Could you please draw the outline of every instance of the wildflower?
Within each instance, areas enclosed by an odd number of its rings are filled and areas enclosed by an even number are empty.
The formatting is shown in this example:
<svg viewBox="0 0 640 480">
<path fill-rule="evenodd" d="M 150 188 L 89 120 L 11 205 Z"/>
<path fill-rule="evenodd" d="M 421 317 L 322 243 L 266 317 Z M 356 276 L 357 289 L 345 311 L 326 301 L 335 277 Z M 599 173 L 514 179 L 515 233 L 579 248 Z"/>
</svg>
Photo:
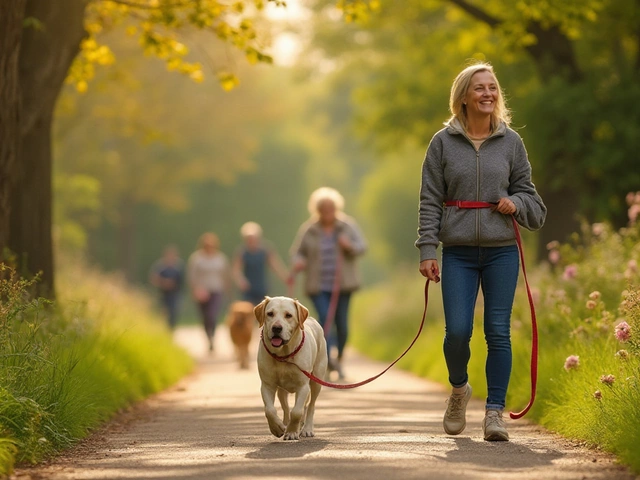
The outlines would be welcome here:
<svg viewBox="0 0 640 480">
<path fill-rule="evenodd" d="M 615 376 L 611 374 L 607 374 L 609 375 L 602 375 L 600 378 L 600 382 L 605 384 L 608 385 L 612 385 L 615 381 Z"/>
<path fill-rule="evenodd" d="M 548 257 L 549 262 L 553 265 L 555 265 L 559 263 L 561 256 L 559 251 L 555 249 L 554 249 L 549 252 Z"/>
<path fill-rule="evenodd" d="M 577 265 L 573 264 L 565 267 L 565 269 L 563 273 L 563 279 L 566 280 L 570 280 L 576 277 L 577 273 Z"/>
<path fill-rule="evenodd" d="M 597 302 L 596 302 L 593 300 L 588 300 L 586 303 L 586 307 L 591 310 L 595 309 L 596 305 L 597 307 Z"/>
<path fill-rule="evenodd" d="M 628 216 L 630 225 L 634 225 L 640 212 L 640 204 L 633 204 L 628 210 Z"/>
<path fill-rule="evenodd" d="M 631 206 L 632 205 L 635 203 L 636 195 L 633 193 L 635 192 L 629 192 L 626 196 L 625 198 L 627 203 L 627 205 Z"/>
<path fill-rule="evenodd" d="M 624 349 L 622 349 L 617 352 L 616 352 L 615 356 L 619 358 L 620 359 L 624 360 L 628 359 L 629 355 L 628 351 Z"/>
<path fill-rule="evenodd" d="M 594 291 L 589 294 L 589 299 L 593 300 L 597 300 L 600 299 L 601 295 L 602 294 L 598 291 Z"/>
<path fill-rule="evenodd" d="M 596 390 L 593 395 L 596 400 L 601 400 L 602 398 L 602 394 L 600 390 Z"/>
<path fill-rule="evenodd" d="M 571 315 L 572 311 L 571 307 L 568 305 L 563 304 L 558 307 L 561 314 L 565 316 L 567 316 Z"/>
<path fill-rule="evenodd" d="M 600 236 L 605 230 L 605 224 L 601 223 L 594 223 L 592 226 L 592 232 L 595 237 Z"/>
<path fill-rule="evenodd" d="M 547 249 L 550 250 L 555 250 L 559 248 L 560 247 L 560 243 L 559 242 L 554 240 L 554 241 L 549 242 L 546 246 Z"/>
<path fill-rule="evenodd" d="M 570 355 L 565 361 L 564 366 L 564 370 L 569 371 L 575 369 L 579 366 L 579 356 L 575 355 Z"/>
<path fill-rule="evenodd" d="M 628 323 L 623 321 L 615 326 L 615 336 L 617 340 L 623 343 L 627 342 L 631 336 L 631 329 Z"/>
</svg>

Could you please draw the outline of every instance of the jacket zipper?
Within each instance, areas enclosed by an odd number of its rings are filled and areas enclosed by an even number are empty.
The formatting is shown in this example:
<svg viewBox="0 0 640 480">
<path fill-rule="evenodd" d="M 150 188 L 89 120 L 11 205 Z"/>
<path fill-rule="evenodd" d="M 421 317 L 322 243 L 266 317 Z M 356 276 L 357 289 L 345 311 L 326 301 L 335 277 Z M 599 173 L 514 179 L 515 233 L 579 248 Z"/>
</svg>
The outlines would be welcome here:
<svg viewBox="0 0 640 480">
<path fill-rule="evenodd" d="M 480 172 L 479 153 L 479 149 L 482 145 L 476 149 L 476 174 L 477 184 L 476 197 L 476 201 L 480 201 L 479 195 L 480 189 Z M 479 247 L 480 243 L 479 219 L 480 210 L 476 208 L 476 238 L 477 244 Z"/>
</svg>

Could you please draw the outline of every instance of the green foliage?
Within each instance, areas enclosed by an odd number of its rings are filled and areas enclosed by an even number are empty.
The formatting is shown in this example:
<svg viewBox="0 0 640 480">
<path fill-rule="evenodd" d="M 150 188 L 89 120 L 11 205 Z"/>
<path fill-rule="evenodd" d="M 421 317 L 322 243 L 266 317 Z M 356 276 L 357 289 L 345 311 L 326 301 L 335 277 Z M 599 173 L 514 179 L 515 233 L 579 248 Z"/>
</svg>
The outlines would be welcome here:
<svg viewBox="0 0 640 480">
<path fill-rule="evenodd" d="M 636 447 L 640 438 L 640 272 L 640 223 L 617 231 L 605 224 L 584 225 L 582 235 L 576 234 L 570 243 L 562 245 L 556 242 L 550 245 L 550 263 L 534 268 L 530 275 L 539 323 L 540 349 L 537 400 L 529 414 L 532 419 L 564 435 L 613 452 L 625 463 L 640 473 L 640 462 Z M 406 346 L 416 329 L 421 310 L 423 281 L 414 273 L 400 275 L 387 284 L 365 291 L 354 299 L 353 340 L 358 350 L 384 360 L 393 360 Z M 530 320 L 528 303 L 521 281 L 514 306 L 512 323 L 513 369 L 506 404 L 514 409 L 525 406 L 530 393 Z M 438 286 L 433 285 L 430 292 L 429 325 L 413 351 L 399 363 L 402 367 L 447 384 L 447 372 L 442 353 L 443 319 Z M 477 315 L 471 347 L 473 353 L 469 368 L 470 380 L 474 387 L 474 394 L 482 398 L 486 395 L 484 367 L 486 352 L 482 331 L 481 315 Z M 619 333 L 623 325 L 625 321 L 629 326 L 626 334 Z"/>
<path fill-rule="evenodd" d="M 271 63 L 273 58 L 263 52 L 265 39 L 259 37 L 254 19 L 255 13 L 264 9 L 266 2 L 283 7 L 285 2 L 278 0 L 238 0 L 227 3 L 211 0 L 177 2 L 173 0 L 96 0 L 88 3 L 85 19 L 86 36 L 81 45 L 81 51 L 70 70 L 66 83 L 74 85 L 79 92 L 87 92 L 88 82 L 95 76 L 95 65 L 110 65 L 116 60 L 113 51 L 105 44 L 103 34 L 117 27 L 125 26 L 128 36 L 136 38 L 145 55 L 154 56 L 164 61 L 168 70 L 181 73 L 200 83 L 204 78 L 202 62 L 188 60 L 189 48 L 181 39 L 181 32 L 188 30 L 206 32 L 242 51 L 250 63 L 264 62 Z M 219 71 L 220 85 L 227 91 L 236 86 L 238 80 L 233 72 Z"/>
<path fill-rule="evenodd" d="M 38 300 L 29 300 L 30 282 L 18 279 L 5 266 L 0 284 L 0 376 L 3 380 L 0 389 L 0 473 L 10 473 L 14 461 L 33 462 L 71 445 L 123 407 L 173 383 L 190 369 L 191 361 L 187 354 L 173 344 L 163 322 L 152 313 L 148 300 L 116 278 L 97 273 L 65 259 L 60 284 L 61 298 L 58 304 L 46 306 Z"/>
</svg>

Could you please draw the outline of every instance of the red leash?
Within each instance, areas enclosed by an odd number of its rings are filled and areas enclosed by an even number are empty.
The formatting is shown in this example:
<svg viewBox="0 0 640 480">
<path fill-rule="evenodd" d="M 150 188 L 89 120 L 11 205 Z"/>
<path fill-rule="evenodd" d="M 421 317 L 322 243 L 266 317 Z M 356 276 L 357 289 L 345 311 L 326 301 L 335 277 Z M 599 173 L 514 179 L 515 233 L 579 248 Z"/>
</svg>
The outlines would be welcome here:
<svg viewBox="0 0 640 480">
<path fill-rule="evenodd" d="M 328 382 L 317 377 L 312 373 L 302 369 L 297 364 L 287 361 L 300 349 L 302 344 L 298 347 L 294 353 L 286 356 L 279 356 L 271 352 L 264 341 L 264 338 L 262 342 L 266 350 L 272 358 L 278 361 L 293 364 L 306 376 L 311 380 L 326 387 L 337 389 L 353 389 L 367 384 L 379 378 L 389 370 L 405 356 L 413 346 L 421 334 L 425 321 L 428 303 L 428 294 L 429 280 L 425 282 L 424 294 L 425 300 L 423 313 L 419 328 L 416 335 L 411 343 L 400 356 L 381 372 L 374 376 L 360 382 L 351 384 L 339 384 Z"/>
<path fill-rule="evenodd" d="M 511 215 L 523 273 L 524 277 L 531 314 L 532 332 L 531 373 L 531 392 L 530 399 L 526 407 L 519 413 L 510 412 L 509 416 L 513 419 L 517 419 L 521 418 L 529 411 L 535 401 L 537 381 L 538 359 L 538 334 L 536 314 L 532 295 L 527 276 L 522 241 L 518 224 L 514 216 Z M 448 201 L 444 204 L 448 207 L 456 207 L 466 209 L 494 208 L 495 204 L 485 202 L 467 201 Z"/>
</svg>

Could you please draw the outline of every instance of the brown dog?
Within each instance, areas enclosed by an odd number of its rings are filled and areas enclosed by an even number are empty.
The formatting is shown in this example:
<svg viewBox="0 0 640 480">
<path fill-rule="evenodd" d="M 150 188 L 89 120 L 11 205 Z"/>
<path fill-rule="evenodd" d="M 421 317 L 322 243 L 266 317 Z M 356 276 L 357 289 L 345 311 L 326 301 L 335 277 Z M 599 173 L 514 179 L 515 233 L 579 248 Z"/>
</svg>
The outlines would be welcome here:
<svg viewBox="0 0 640 480">
<path fill-rule="evenodd" d="M 252 303 L 244 301 L 239 301 L 231 304 L 227 318 L 227 323 L 229 328 L 231 339 L 235 347 L 237 357 L 241 369 L 245 369 L 249 368 L 249 346 L 256 321 L 254 313 L 254 307 Z"/>
</svg>

